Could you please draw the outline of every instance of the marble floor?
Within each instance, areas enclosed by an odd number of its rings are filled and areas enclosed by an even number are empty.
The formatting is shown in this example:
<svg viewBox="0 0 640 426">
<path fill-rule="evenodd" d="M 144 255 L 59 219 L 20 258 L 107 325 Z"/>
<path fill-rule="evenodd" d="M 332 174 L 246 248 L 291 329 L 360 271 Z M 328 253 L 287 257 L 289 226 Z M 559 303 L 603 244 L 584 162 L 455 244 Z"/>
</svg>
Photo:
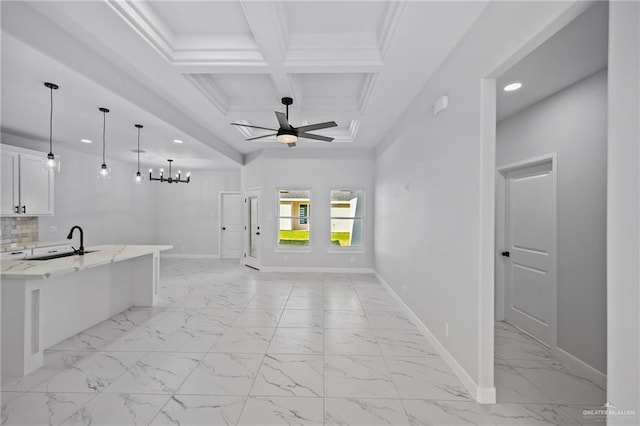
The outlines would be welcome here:
<svg viewBox="0 0 640 426">
<path fill-rule="evenodd" d="M 2 424 L 57 425 L 236 425 L 306 424 L 345 425 L 585 425 L 583 407 L 602 406 L 605 392 L 587 380 L 569 372 L 542 347 L 503 322 L 496 325 L 496 378 L 499 404 L 482 406 L 472 400 L 465 388 L 375 277 L 368 274 L 262 273 L 229 261 L 162 259 L 161 266 L 162 303 L 151 309 L 136 308 L 123 312 L 45 351 L 45 367 L 23 378 L 2 377 Z"/>
</svg>

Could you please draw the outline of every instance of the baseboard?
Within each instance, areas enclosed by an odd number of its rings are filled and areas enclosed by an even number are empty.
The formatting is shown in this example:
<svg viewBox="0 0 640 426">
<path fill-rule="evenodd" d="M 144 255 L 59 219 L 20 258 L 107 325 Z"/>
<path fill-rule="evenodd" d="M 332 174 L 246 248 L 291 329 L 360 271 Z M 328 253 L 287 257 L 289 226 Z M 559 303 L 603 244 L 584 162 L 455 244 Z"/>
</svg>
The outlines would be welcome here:
<svg viewBox="0 0 640 426">
<path fill-rule="evenodd" d="M 385 288 L 402 308 L 407 313 L 424 336 L 434 347 L 443 359 L 477 402 L 484 404 L 494 404 L 496 401 L 496 391 L 495 387 L 482 387 L 477 384 L 453 356 L 409 307 L 397 294 L 380 274 L 376 270 L 375 274 Z"/>
<path fill-rule="evenodd" d="M 374 269 L 370 268 L 343 268 L 329 267 L 290 267 L 268 266 L 261 266 L 259 270 L 263 272 L 305 272 L 328 273 L 375 273 Z"/>
<path fill-rule="evenodd" d="M 556 346 L 553 350 L 554 354 L 566 365 L 568 369 L 574 371 L 575 373 L 587 378 L 605 390 L 607 385 L 606 375 L 580 359 L 566 351 Z"/>
<path fill-rule="evenodd" d="M 162 254 L 161 253 L 160 258 L 170 258 L 193 259 L 220 259 L 220 256 L 216 254 L 208 254 L 210 255 L 204 254 Z"/>
</svg>

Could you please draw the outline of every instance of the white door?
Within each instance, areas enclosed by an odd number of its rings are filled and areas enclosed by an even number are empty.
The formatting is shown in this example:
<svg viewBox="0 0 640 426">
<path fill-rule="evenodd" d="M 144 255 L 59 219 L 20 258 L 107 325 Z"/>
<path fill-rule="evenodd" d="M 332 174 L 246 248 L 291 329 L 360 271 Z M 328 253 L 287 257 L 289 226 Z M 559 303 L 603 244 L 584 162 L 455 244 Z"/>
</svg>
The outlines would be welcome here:
<svg viewBox="0 0 640 426">
<path fill-rule="evenodd" d="M 53 179 L 53 172 L 44 169 L 43 164 L 43 157 L 35 155 L 24 154 L 20 154 L 20 196 L 22 213 L 37 215 L 53 214 L 53 193 L 52 189 Z"/>
<path fill-rule="evenodd" d="M 505 319 L 549 346 L 555 346 L 556 326 L 556 273 L 555 269 L 556 221 L 556 181 L 551 160 L 544 163 L 512 170 L 506 173 L 505 215 L 506 223 L 505 235 L 506 241 L 506 250 L 502 254 L 505 261 Z"/>
<path fill-rule="evenodd" d="M 17 153 L 9 152 L 3 150 L 1 154 L 1 161 L 0 170 L 1 174 L 0 203 L 0 213 L 3 215 L 8 215 L 17 214 L 19 210 L 19 156 Z"/>
<path fill-rule="evenodd" d="M 243 225 L 243 200 L 241 195 L 238 191 L 237 193 L 220 193 L 221 213 L 221 251 L 221 258 L 241 258 L 243 253 L 243 236 L 244 232 Z"/>
<path fill-rule="evenodd" d="M 245 201 L 246 211 L 245 217 L 246 221 L 245 228 L 246 232 L 245 241 L 245 265 L 249 266 L 258 270 L 260 266 L 260 224 L 259 222 L 260 190 L 251 190 L 246 193 Z"/>
</svg>

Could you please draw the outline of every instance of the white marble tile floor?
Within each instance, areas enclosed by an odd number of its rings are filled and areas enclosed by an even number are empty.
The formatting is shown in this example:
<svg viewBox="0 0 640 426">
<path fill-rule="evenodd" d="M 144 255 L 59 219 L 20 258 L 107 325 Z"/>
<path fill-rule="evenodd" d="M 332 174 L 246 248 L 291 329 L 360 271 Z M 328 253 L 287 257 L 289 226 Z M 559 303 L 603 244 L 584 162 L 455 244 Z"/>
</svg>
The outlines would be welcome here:
<svg viewBox="0 0 640 426">
<path fill-rule="evenodd" d="M 2 377 L 2 424 L 55 425 L 478 425 L 576 425 L 590 423 L 582 415 L 582 409 L 604 405 L 605 390 L 568 369 L 543 346 L 504 322 L 496 324 L 496 380 L 498 404 L 483 406 L 473 401 L 463 385 L 373 274 L 267 273 L 245 268 L 235 261 L 196 259 L 162 259 L 161 264 L 161 304 L 153 309 L 132 308 L 46 350 L 44 367 L 23 378 Z"/>
</svg>

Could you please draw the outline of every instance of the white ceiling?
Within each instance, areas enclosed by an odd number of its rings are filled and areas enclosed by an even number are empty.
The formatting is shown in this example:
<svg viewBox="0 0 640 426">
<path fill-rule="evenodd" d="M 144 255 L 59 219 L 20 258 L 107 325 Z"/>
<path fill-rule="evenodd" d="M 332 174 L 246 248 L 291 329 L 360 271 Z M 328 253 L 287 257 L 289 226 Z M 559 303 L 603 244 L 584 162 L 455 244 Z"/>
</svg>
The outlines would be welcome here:
<svg viewBox="0 0 640 426">
<path fill-rule="evenodd" d="M 499 77 L 497 81 L 498 92 L 497 101 L 497 120 L 501 120 L 533 104 L 606 67 L 608 51 L 608 2 L 599 0 L 592 6 Z M 523 85 L 521 89 L 511 92 L 506 92 L 501 89 L 510 82 L 521 82 Z"/>
<path fill-rule="evenodd" d="M 98 146 L 78 146 L 80 135 L 100 131 L 98 106 L 110 107 L 114 112 L 108 118 L 114 157 L 131 148 L 133 122 L 145 123 L 143 146 L 152 162 L 170 156 L 183 159 L 191 167 L 224 167 L 242 162 L 243 155 L 264 148 L 290 149 L 276 142 L 247 142 L 243 139 L 261 134 L 228 125 L 236 120 L 267 127 L 275 127 L 274 110 L 284 110 L 279 103 L 282 96 L 292 96 L 295 102 L 290 111 L 290 121 L 296 126 L 335 119 L 339 127 L 316 132 L 337 138 L 332 144 L 302 140 L 295 149 L 370 149 L 376 145 L 485 8 L 485 1 L 455 2 L 365 1 L 158 1 L 104 0 L 88 2 L 54 1 L 1 2 L 3 39 L 2 52 L 2 130 L 47 138 L 48 123 L 33 125 L 49 109 L 43 81 L 54 81 L 62 86 L 56 95 L 56 141 L 99 152 Z M 186 140 L 182 147 L 170 142 L 176 137 Z"/>
</svg>

